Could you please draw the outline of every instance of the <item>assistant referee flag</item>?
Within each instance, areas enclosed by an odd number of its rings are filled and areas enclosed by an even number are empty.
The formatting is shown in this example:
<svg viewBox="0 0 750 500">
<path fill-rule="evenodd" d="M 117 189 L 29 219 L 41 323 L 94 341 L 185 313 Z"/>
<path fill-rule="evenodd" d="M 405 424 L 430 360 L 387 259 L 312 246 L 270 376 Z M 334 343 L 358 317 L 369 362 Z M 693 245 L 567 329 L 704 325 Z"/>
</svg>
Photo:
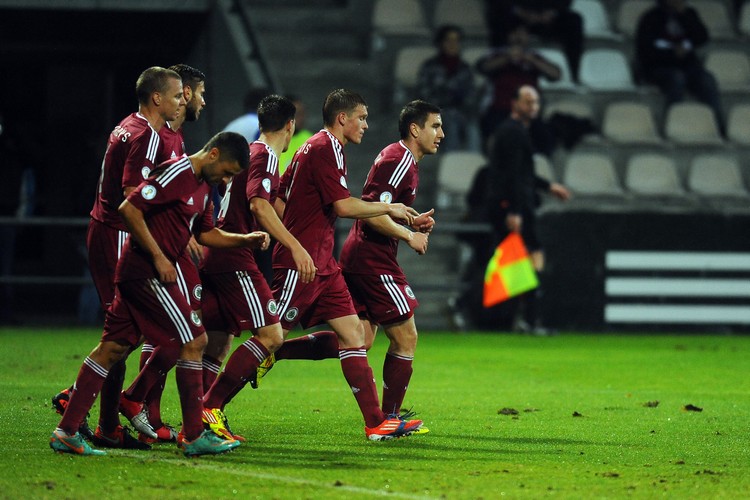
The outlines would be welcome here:
<svg viewBox="0 0 750 500">
<path fill-rule="evenodd" d="M 538 280 L 531 260 L 520 235 L 513 231 L 498 245 L 486 268 L 484 284 L 483 304 L 485 308 L 491 307 L 510 298 L 538 287 Z"/>
</svg>

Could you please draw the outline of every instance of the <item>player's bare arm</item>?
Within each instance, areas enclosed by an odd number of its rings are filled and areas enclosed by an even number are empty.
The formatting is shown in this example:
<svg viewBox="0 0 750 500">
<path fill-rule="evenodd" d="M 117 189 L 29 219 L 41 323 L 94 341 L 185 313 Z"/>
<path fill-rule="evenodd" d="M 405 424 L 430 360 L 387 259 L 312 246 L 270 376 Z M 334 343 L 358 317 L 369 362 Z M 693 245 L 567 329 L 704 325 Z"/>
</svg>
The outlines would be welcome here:
<svg viewBox="0 0 750 500">
<path fill-rule="evenodd" d="M 352 197 L 341 199 L 333 202 L 335 214 L 340 217 L 358 219 L 365 219 L 382 215 L 387 215 L 394 219 L 403 221 L 409 225 L 413 223 L 415 217 L 419 215 L 416 210 L 401 203 L 366 202 L 360 199 Z"/>
<path fill-rule="evenodd" d="M 151 233 L 145 221 L 143 212 L 126 200 L 120 206 L 118 210 L 131 236 L 151 257 L 159 278 L 162 283 L 171 283 L 176 282 L 177 276 L 176 270 L 173 264 L 164 254 Z"/>
<path fill-rule="evenodd" d="M 425 233 L 430 233 L 433 229 L 435 224 L 435 220 L 432 216 L 434 213 L 434 209 L 430 209 L 429 211 L 419 214 L 415 219 L 411 226 L 413 230 Z"/>
<path fill-rule="evenodd" d="M 279 198 L 276 198 L 273 205 L 274 210 L 280 220 L 283 220 L 284 213 L 286 204 L 284 201 Z"/>
<path fill-rule="evenodd" d="M 267 250 L 270 244 L 270 237 L 268 233 L 261 231 L 255 231 L 251 233 L 244 234 L 232 233 L 224 231 L 215 227 L 208 231 L 200 233 L 196 236 L 197 241 L 202 245 L 214 248 L 236 248 L 245 247 L 263 250 Z"/>
<path fill-rule="evenodd" d="M 315 278 L 316 270 L 313 260 L 305 249 L 299 242 L 284 226 L 273 206 L 265 199 L 261 197 L 253 197 L 250 201 L 250 209 L 256 219 L 265 230 L 282 245 L 290 250 L 302 282 L 307 284 Z"/>
<path fill-rule="evenodd" d="M 416 252 L 421 255 L 426 253 L 428 242 L 428 233 L 414 232 L 402 225 L 396 223 L 389 217 L 384 215 L 371 218 L 365 220 L 365 223 L 372 227 L 376 231 L 386 236 L 404 241 Z"/>
</svg>

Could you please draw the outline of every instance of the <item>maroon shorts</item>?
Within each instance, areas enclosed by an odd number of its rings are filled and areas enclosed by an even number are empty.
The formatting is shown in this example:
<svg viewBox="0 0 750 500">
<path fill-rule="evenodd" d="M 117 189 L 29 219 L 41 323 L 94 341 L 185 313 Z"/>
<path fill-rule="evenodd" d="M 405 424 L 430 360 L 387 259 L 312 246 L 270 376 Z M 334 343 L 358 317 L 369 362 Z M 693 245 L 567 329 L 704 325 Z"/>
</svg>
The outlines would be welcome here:
<svg viewBox="0 0 750 500">
<path fill-rule="evenodd" d="M 91 218 L 88 226 L 87 237 L 88 262 L 92 278 L 102 306 L 105 311 L 113 301 L 115 289 L 114 279 L 116 266 L 120 253 L 128 235 L 126 231 L 121 231 Z"/>
<path fill-rule="evenodd" d="M 373 275 L 355 274 L 343 272 L 352 297 L 358 315 L 367 319 L 373 323 L 381 325 L 386 325 L 407 320 L 414 315 L 414 311 L 419 304 L 403 273 L 392 275 L 387 274 Z"/>
<path fill-rule="evenodd" d="M 277 306 L 270 289 L 263 275 L 258 269 L 243 271 L 202 275 L 203 281 L 202 314 L 205 328 L 210 331 L 224 331 L 238 337 L 242 331 L 254 331 L 262 327 L 279 323 Z"/>
<path fill-rule="evenodd" d="M 189 251 L 185 250 L 178 258 L 175 266 L 178 274 L 177 278 L 179 287 L 190 303 L 193 310 L 201 310 L 201 304 L 202 287 L 198 269 L 193 261 Z"/>
<path fill-rule="evenodd" d="M 278 312 L 282 327 L 286 330 L 291 330 L 298 322 L 304 329 L 321 324 L 333 319 L 356 314 L 349 292 L 340 270 L 330 275 L 316 275 L 312 283 L 301 283 L 296 269 L 274 269 L 274 275 L 272 285 L 273 294 L 278 303 Z"/>
<path fill-rule="evenodd" d="M 143 280 L 135 280 L 118 283 L 114 301 L 105 316 L 105 322 L 102 340 L 135 346 L 139 343 L 142 334 L 151 345 L 186 344 L 205 332 L 199 315 L 194 311 L 176 283 L 163 284 L 154 278 Z"/>
</svg>

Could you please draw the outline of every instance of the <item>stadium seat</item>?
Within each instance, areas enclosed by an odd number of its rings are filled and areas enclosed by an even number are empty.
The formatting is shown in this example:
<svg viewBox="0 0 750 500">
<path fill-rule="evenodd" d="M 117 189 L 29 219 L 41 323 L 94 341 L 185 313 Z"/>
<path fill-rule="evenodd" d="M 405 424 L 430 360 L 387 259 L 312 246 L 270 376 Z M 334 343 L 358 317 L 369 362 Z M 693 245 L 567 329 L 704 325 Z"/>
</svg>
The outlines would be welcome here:
<svg viewBox="0 0 750 500">
<path fill-rule="evenodd" d="M 396 60 L 394 68 L 394 79 L 396 84 L 405 88 L 412 89 L 416 86 L 420 67 L 424 61 L 436 54 L 436 49 L 431 46 L 426 46 L 420 45 L 418 46 L 409 46 L 401 48 L 396 55 Z"/>
<path fill-rule="evenodd" d="M 734 156 L 714 154 L 702 154 L 692 160 L 688 176 L 688 186 L 691 191 L 704 196 L 713 197 L 748 197 L 748 192 L 744 185 L 738 160 Z"/>
<path fill-rule="evenodd" d="M 731 108 L 727 122 L 727 136 L 731 142 L 745 146 L 750 146 L 750 104 L 736 104 Z"/>
<path fill-rule="evenodd" d="M 623 52 L 617 49 L 600 48 L 602 49 L 590 49 L 585 51 L 582 57 L 580 72 L 580 82 L 594 90 L 605 91 L 634 91 L 635 89 L 629 64 Z"/>
<path fill-rule="evenodd" d="M 456 25 L 462 28 L 465 34 L 470 37 L 487 36 L 487 29 L 483 4 L 478 0 L 438 0 L 434 13 L 433 24 L 436 28 L 443 25 Z"/>
<path fill-rule="evenodd" d="M 667 155 L 653 153 L 639 153 L 634 155 L 628 160 L 625 177 L 625 186 L 631 192 L 638 195 L 650 196 L 681 197 L 685 195 L 685 191 L 681 184 L 675 160 Z"/>
<path fill-rule="evenodd" d="M 598 152 L 575 152 L 566 159 L 563 183 L 577 196 L 611 196 L 622 197 L 624 193 L 619 180 L 612 160 L 607 154 Z"/>
<path fill-rule="evenodd" d="M 536 153 L 538 154 L 534 154 L 534 168 L 536 175 L 545 179 L 551 182 L 556 182 L 556 178 L 553 167 L 548 158 L 544 155 Z"/>
<path fill-rule="evenodd" d="M 631 144 L 641 144 L 660 145 L 664 143 L 657 130 L 652 111 L 648 104 L 628 101 L 609 104 L 605 109 L 602 124 L 602 133 L 604 137 L 618 143 Z"/>
<path fill-rule="evenodd" d="M 372 19 L 374 31 L 381 34 L 392 35 L 409 35 L 430 36 L 430 32 L 427 26 L 421 4 L 420 0 L 376 0 L 374 7 Z"/>
<path fill-rule="evenodd" d="M 480 153 L 465 151 L 452 151 L 440 155 L 437 176 L 437 198 L 436 203 L 439 208 L 465 208 L 465 197 L 469 190 L 476 174 L 487 162 L 486 157 Z"/>
<path fill-rule="evenodd" d="M 584 36 L 588 39 L 594 39 L 598 38 L 603 39 L 618 40 L 622 37 L 612 30 L 608 15 L 606 9 L 599 0 L 574 0 L 570 8 L 579 13 L 583 18 Z"/>
<path fill-rule="evenodd" d="M 596 115 L 591 103 L 589 99 L 571 99 L 564 98 L 551 101 L 549 104 L 545 105 L 543 110 L 544 118 L 549 119 L 554 113 L 559 113 L 571 115 L 581 118 L 585 118 L 589 119 L 593 122 L 597 122 Z"/>
<path fill-rule="evenodd" d="M 741 6 L 740 15 L 738 23 L 738 28 L 740 32 L 747 37 L 750 37 L 750 2 L 747 1 Z"/>
<path fill-rule="evenodd" d="M 721 91 L 745 91 L 750 93 L 750 58 L 747 53 L 737 50 L 720 50 L 711 50 L 706 57 L 705 64 L 706 69 L 714 74 L 716 78 Z"/>
<path fill-rule="evenodd" d="M 630 38 L 634 38 L 640 16 L 647 10 L 654 6 L 653 0 L 622 0 L 618 9 L 616 25 L 617 31 Z"/>
<path fill-rule="evenodd" d="M 561 76 L 559 80 L 554 82 L 548 80 L 544 78 L 539 78 L 539 85 L 541 90 L 564 89 L 571 89 L 575 87 L 575 85 L 572 80 L 568 64 L 564 54 L 560 49 L 552 48 L 539 48 L 534 50 L 546 59 L 555 64 L 560 68 Z"/>
<path fill-rule="evenodd" d="M 670 106 L 665 119 L 665 134 L 666 138 L 678 144 L 685 145 L 719 145 L 723 144 L 713 112 L 709 106 L 696 102 L 679 102 Z"/>
<path fill-rule="evenodd" d="M 722 1 L 718 0 L 692 0 L 687 4 L 696 9 L 699 15 L 709 32 L 711 39 L 729 39 L 736 38 L 736 33 L 732 24 L 726 4 Z"/>
</svg>

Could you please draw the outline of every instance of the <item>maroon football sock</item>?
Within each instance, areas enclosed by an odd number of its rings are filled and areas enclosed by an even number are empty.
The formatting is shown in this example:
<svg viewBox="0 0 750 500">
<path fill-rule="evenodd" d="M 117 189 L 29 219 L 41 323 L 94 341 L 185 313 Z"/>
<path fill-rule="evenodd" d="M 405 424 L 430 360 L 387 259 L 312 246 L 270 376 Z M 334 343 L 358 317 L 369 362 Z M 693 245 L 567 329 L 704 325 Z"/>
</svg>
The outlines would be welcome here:
<svg viewBox="0 0 750 500">
<path fill-rule="evenodd" d="M 221 369 L 221 361 L 211 356 L 204 354 L 202 359 L 203 371 L 203 385 L 204 393 L 207 393 L 214 383 Z"/>
<path fill-rule="evenodd" d="M 119 413 L 120 396 L 122 389 L 125 376 L 126 368 L 125 360 L 123 359 L 112 366 L 101 388 L 100 397 L 100 408 L 99 425 L 104 433 L 110 433 L 116 430 L 120 424 Z"/>
<path fill-rule="evenodd" d="M 161 399 L 167 379 L 167 373 L 164 373 L 159 380 L 157 380 L 145 398 L 144 403 L 148 411 L 149 422 L 155 430 L 163 425 L 161 418 L 160 407 Z"/>
<path fill-rule="evenodd" d="M 274 353 L 276 360 L 287 359 L 301 359 L 316 360 L 331 359 L 339 357 L 339 352 L 338 339 L 334 331 L 320 331 L 293 339 L 285 341 L 280 349 Z"/>
<path fill-rule="evenodd" d="M 363 415 L 367 427 L 377 427 L 385 418 L 379 406 L 377 390 L 373 377 L 373 373 L 367 361 L 366 351 L 363 346 L 359 348 L 347 349 L 340 349 L 340 360 L 343 373 L 351 389 Z"/>
<path fill-rule="evenodd" d="M 382 407 L 383 413 L 387 415 L 399 413 L 404 399 L 413 370 L 412 367 L 413 357 L 403 356 L 387 353 L 383 365 L 383 388 Z"/>
<path fill-rule="evenodd" d="M 125 392 L 125 395 L 130 401 L 141 402 L 145 401 L 147 395 L 155 385 L 159 383 L 170 369 L 175 366 L 180 349 L 180 346 L 165 345 L 156 347 L 149 358 L 147 362 L 133 382 Z"/>
<path fill-rule="evenodd" d="M 251 337 L 234 351 L 227 362 L 226 366 L 206 396 L 204 406 L 208 408 L 224 408 L 246 383 L 249 378 L 256 372 L 258 366 L 270 353 L 262 343 L 255 337 Z"/>
<path fill-rule="evenodd" d="M 182 409 L 183 427 L 183 431 L 186 441 L 192 441 L 201 435 L 203 431 L 202 415 L 203 405 L 202 370 L 202 363 L 199 361 L 194 361 L 179 359 L 176 364 L 176 380 Z"/>
<path fill-rule="evenodd" d="M 68 434 L 73 435 L 77 432 L 80 425 L 93 404 L 109 372 L 100 365 L 87 357 L 81 367 L 69 399 L 66 409 L 58 427 Z"/>
</svg>

